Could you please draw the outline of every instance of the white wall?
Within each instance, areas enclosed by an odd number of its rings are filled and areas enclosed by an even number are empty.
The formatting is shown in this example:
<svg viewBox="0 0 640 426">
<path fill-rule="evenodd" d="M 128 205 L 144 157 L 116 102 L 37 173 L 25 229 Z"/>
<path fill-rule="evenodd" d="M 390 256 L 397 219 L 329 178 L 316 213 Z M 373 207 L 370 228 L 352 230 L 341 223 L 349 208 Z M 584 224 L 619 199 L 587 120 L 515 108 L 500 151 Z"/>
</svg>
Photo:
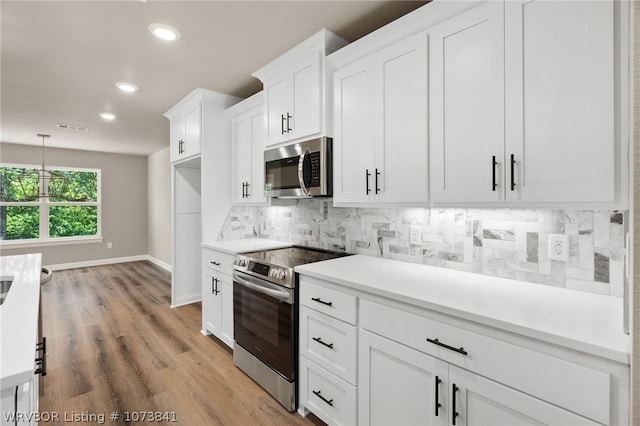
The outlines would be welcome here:
<svg viewBox="0 0 640 426">
<path fill-rule="evenodd" d="M 53 265 L 147 255 L 147 158 L 143 156 L 123 155 L 89 151 L 46 148 L 46 166 L 101 168 L 102 194 L 102 235 L 105 240 L 101 243 L 72 244 L 14 249 L 0 248 L 0 254 L 4 256 L 38 252 L 43 253 L 43 265 Z M 0 143 L 0 162 L 8 163 L 40 165 L 41 157 L 41 147 L 34 146 Z M 107 248 L 107 242 L 112 242 L 113 248 Z"/>
<path fill-rule="evenodd" d="M 171 266 L 171 173 L 170 154 L 169 147 L 147 157 L 147 173 L 148 189 L 147 198 L 148 212 L 147 233 L 148 237 L 147 244 L 147 253 L 155 259 Z"/>
</svg>

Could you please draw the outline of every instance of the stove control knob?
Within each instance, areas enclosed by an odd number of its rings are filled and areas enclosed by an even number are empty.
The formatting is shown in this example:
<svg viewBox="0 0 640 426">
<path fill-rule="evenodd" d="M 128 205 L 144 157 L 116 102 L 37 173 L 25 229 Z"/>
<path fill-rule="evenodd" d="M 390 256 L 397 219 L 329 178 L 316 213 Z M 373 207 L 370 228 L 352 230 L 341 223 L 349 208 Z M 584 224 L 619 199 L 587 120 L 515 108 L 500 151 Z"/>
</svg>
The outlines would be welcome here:
<svg viewBox="0 0 640 426">
<path fill-rule="evenodd" d="M 247 260 L 243 258 L 238 258 L 234 260 L 234 264 L 241 267 L 245 267 L 247 264 Z"/>
<path fill-rule="evenodd" d="M 278 279 L 283 280 L 284 280 L 286 276 L 286 272 L 283 270 L 279 270 L 277 276 Z"/>
</svg>

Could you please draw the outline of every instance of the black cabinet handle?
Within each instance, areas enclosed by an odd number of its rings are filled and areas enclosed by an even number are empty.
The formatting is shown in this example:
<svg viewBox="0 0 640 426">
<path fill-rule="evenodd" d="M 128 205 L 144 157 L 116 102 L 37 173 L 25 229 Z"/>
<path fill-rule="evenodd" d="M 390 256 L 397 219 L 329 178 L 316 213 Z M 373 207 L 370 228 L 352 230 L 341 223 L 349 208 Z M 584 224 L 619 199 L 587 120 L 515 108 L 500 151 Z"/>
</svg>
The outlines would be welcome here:
<svg viewBox="0 0 640 426">
<path fill-rule="evenodd" d="M 246 198 L 249 198 L 249 188 L 250 184 L 247 182 L 245 183 L 246 187 L 245 185 L 246 194 Z"/>
<path fill-rule="evenodd" d="M 324 397 L 321 395 L 321 391 L 314 391 L 316 390 L 312 391 L 315 395 L 326 403 L 331 406 L 333 406 L 333 399 L 329 400 L 328 400 Z"/>
<path fill-rule="evenodd" d="M 312 298 L 311 300 L 328 306 L 332 306 L 332 302 L 328 302 L 324 301 L 319 298 Z"/>
<path fill-rule="evenodd" d="M 329 348 L 333 349 L 333 343 L 327 343 L 323 341 L 322 340 L 320 337 L 314 337 L 311 339 Z"/>
<path fill-rule="evenodd" d="M 246 184 L 244 181 L 242 184 L 242 197 L 243 199 L 246 198 L 245 187 L 246 189 Z"/>
<path fill-rule="evenodd" d="M 456 419 L 459 415 L 459 414 L 456 409 L 456 393 L 457 393 L 459 389 L 456 385 L 455 382 L 452 386 L 452 425 L 455 426 L 456 424 Z"/>
<path fill-rule="evenodd" d="M 496 178 L 496 168 L 497 164 L 496 159 L 496 155 L 492 156 L 492 191 L 496 191 L 497 187 Z"/>
<path fill-rule="evenodd" d="M 378 194 L 380 190 L 379 191 L 378 179 L 379 175 L 380 177 L 380 173 L 376 167 L 375 172 L 375 193 Z"/>
<path fill-rule="evenodd" d="M 288 133 L 293 130 L 290 127 L 290 120 L 292 117 L 287 111 L 286 120 L 287 125 L 286 132 Z"/>
<path fill-rule="evenodd" d="M 439 386 L 442 381 L 437 375 L 435 378 L 435 417 L 439 416 L 439 409 L 442 405 L 439 402 Z"/>
<path fill-rule="evenodd" d="M 368 170 L 369 169 L 365 169 L 365 171 L 366 177 L 365 175 L 366 183 L 366 194 L 368 195 L 370 192 L 371 191 L 369 187 L 369 178 L 371 175 Z"/>
<path fill-rule="evenodd" d="M 433 344 L 440 346 L 453 351 L 464 355 L 468 355 L 468 354 L 467 350 L 466 352 L 463 347 L 457 348 L 454 347 L 443 343 L 438 340 L 440 339 L 433 339 L 427 338 L 426 341 Z"/>
<path fill-rule="evenodd" d="M 281 114 L 281 134 L 285 134 L 285 130 L 284 126 L 285 118 L 284 114 Z"/>
<path fill-rule="evenodd" d="M 511 154 L 510 158 L 511 162 L 511 190 L 514 191 L 516 186 L 515 179 L 515 164 L 516 162 L 514 154 Z"/>
<path fill-rule="evenodd" d="M 211 279 L 211 293 L 215 295 L 215 279 L 213 276 Z"/>
<path fill-rule="evenodd" d="M 34 372 L 34 374 L 39 374 L 43 376 L 47 375 L 46 351 L 46 337 L 42 337 L 42 342 L 36 344 L 36 352 L 41 352 L 40 356 L 35 359 L 35 363 L 37 367 Z"/>
<path fill-rule="evenodd" d="M 220 266 L 221 264 L 221 263 L 214 261 L 210 261 L 210 263 L 216 266 Z"/>
</svg>

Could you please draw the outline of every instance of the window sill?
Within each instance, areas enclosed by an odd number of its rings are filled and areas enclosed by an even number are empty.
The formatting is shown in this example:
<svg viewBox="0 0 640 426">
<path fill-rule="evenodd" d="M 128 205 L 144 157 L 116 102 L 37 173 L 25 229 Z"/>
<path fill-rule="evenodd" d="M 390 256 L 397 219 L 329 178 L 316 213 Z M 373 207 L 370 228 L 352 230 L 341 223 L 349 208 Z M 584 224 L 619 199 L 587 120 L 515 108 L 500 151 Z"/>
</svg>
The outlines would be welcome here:
<svg viewBox="0 0 640 426">
<path fill-rule="evenodd" d="M 49 240 L 9 241 L 11 240 L 4 240 L 0 241 L 0 249 L 12 249 L 38 247 L 79 244 L 100 243 L 103 241 L 103 237 L 91 236 L 93 237 L 79 237 L 61 238 Z"/>
</svg>

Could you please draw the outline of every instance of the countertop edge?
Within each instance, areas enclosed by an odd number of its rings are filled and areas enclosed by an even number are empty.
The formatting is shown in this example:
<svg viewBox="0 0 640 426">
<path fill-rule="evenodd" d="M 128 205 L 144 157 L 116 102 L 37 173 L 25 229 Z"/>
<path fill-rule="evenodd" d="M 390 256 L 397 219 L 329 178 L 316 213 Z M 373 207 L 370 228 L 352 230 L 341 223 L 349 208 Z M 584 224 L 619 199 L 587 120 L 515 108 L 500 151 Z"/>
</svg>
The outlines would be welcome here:
<svg viewBox="0 0 640 426">
<path fill-rule="evenodd" d="M 567 349 L 584 353 L 628 366 L 630 365 L 630 355 L 628 346 L 626 351 L 597 345 L 586 341 L 580 340 L 532 327 L 502 320 L 440 304 L 382 289 L 373 287 L 334 275 L 313 270 L 307 265 L 302 265 L 295 268 L 296 272 L 343 286 L 354 290 L 408 304 L 416 307 L 430 310 L 457 318 L 518 335 L 525 338 L 534 339 L 546 344 L 553 344 Z M 317 269 L 319 264 L 315 263 L 313 268 Z"/>
</svg>

